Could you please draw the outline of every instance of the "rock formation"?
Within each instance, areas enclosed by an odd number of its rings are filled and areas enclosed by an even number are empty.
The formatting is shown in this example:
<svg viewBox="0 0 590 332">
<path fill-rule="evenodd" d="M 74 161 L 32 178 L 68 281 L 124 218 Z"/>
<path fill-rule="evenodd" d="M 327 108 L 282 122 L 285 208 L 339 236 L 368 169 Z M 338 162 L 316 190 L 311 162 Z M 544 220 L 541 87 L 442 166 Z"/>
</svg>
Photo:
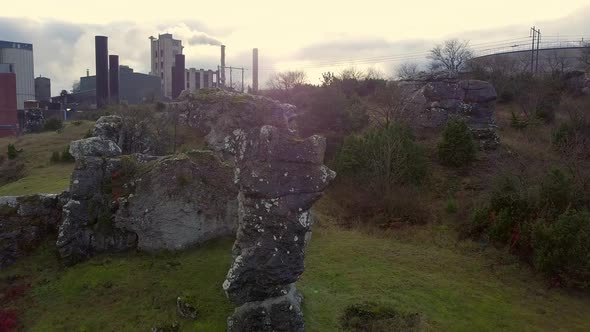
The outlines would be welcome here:
<svg viewBox="0 0 590 332">
<path fill-rule="evenodd" d="M 0 268 L 13 264 L 17 259 L 34 249 L 47 237 L 56 234 L 57 228 L 61 218 L 61 209 L 65 196 L 52 194 L 54 195 L 43 195 L 17 196 L 0 197 Z"/>
<path fill-rule="evenodd" d="M 65 264 L 73 264 L 102 252 L 115 252 L 136 249 L 145 251 L 176 250 L 200 243 L 215 237 L 235 234 L 237 215 L 237 190 L 233 180 L 233 168 L 222 161 L 209 151 L 193 151 L 186 154 L 160 157 L 139 154 L 123 155 L 116 141 L 121 142 L 123 135 L 122 119 L 118 115 L 99 118 L 92 133 L 98 136 L 72 142 L 69 150 L 77 162 L 71 178 L 70 199 L 65 205 L 57 243 L 60 254 Z"/>
<path fill-rule="evenodd" d="M 463 119 L 469 126 L 475 138 L 479 140 L 482 149 L 495 149 L 499 143 L 499 139 L 496 133 L 495 121 L 493 117 L 495 110 L 495 102 L 497 98 L 497 94 L 493 85 L 485 81 L 473 80 L 462 80 L 442 75 L 443 76 L 423 77 L 410 81 L 405 81 L 401 84 L 407 87 L 410 93 L 415 96 L 411 99 L 419 115 L 419 125 L 428 128 L 438 128 L 444 126 L 449 118 L 454 117 Z"/>
<path fill-rule="evenodd" d="M 290 121 L 295 114 L 293 106 L 279 103 L 270 99 L 218 91 L 211 91 L 204 95 L 184 95 L 182 99 L 196 106 L 187 115 L 187 122 L 204 131 L 210 147 L 223 154 L 234 167 L 234 180 L 239 186 L 239 211 L 238 230 L 233 251 L 234 261 L 222 286 L 226 294 L 238 307 L 228 321 L 228 330 L 233 331 L 304 331 L 304 323 L 301 308 L 302 295 L 296 290 L 295 283 L 303 272 L 305 247 L 311 235 L 312 216 L 309 210 L 314 202 L 318 200 L 330 181 L 335 177 L 335 173 L 323 165 L 325 139 L 317 135 L 302 140 L 290 126 Z"/>
</svg>

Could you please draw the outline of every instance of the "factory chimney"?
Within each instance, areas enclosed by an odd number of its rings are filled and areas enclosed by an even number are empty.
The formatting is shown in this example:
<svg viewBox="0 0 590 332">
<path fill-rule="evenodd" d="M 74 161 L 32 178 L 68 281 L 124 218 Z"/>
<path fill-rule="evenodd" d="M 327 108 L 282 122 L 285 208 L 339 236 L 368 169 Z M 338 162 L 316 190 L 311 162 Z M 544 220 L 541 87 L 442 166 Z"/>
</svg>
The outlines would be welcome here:
<svg viewBox="0 0 590 332">
<path fill-rule="evenodd" d="M 108 77 L 108 38 L 105 36 L 95 36 L 95 50 L 96 72 L 96 100 L 97 108 L 101 108 L 107 105 L 109 96 Z"/>
<path fill-rule="evenodd" d="M 221 85 L 222 87 L 225 86 L 225 45 L 221 45 L 221 69 L 220 67 L 221 75 Z"/>
<path fill-rule="evenodd" d="M 254 48 L 253 50 L 253 54 L 252 75 L 252 89 L 254 93 L 258 93 L 258 48 Z"/>
<path fill-rule="evenodd" d="M 186 87 L 185 74 L 185 55 L 181 54 L 175 54 L 175 64 L 172 68 L 172 98 L 174 99 L 178 98 L 181 93 Z"/>
<path fill-rule="evenodd" d="M 118 55 L 109 55 L 109 97 L 110 103 L 114 103 L 118 104 L 120 100 L 119 82 L 120 78 L 119 73 L 119 59 Z"/>
</svg>

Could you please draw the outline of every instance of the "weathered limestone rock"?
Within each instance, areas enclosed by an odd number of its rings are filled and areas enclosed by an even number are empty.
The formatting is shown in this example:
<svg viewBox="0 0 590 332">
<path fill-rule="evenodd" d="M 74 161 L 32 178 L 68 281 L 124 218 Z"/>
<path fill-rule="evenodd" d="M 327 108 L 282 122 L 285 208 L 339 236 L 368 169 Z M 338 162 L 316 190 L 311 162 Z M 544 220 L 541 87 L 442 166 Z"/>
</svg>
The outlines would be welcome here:
<svg viewBox="0 0 590 332">
<path fill-rule="evenodd" d="M 453 117 L 465 120 L 483 149 L 495 149 L 499 144 L 499 139 L 496 133 L 496 125 L 493 117 L 495 110 L 495 102 L 497 98 L 497 94 L 493 85 L 488 82 L 476 80 L 463 80 L 442 75 L 434 77 L 422 77 L 413 81 L 405 81 L 400 83 L 407 88 L 409 94 L 413 95 L 412 101 L 420 114 L 419 123 L 422 127 L 431 128 L 439 128 L 445 125 L 449 118 Z"/>
<path fill-rule="evenodd" d="M 147 251 L 183 249 L 216 237 L 235 234 L 237 223 L 237 186 L 233 181 L 234 175 L 233 168 L 218 158 L 210 151 L 196 151 L 175 156 L 159 157 L 140 154 L 123 155 L 119 146 L 113 140 L 120 136 L 120 118 L 115 116 L 99 118 L 93 132 L 100 136 L 72 142 L 69 150 L 77 161 L 70 183 L 70 198 L 63 208 L 63 221 L 60 226 L 57 245 L 64 263 L 70 265 L 102 252 L 115 252 L 136 249 Z"/>
<path fill-rule="evenodd" d="M 187 154 L 162 158 L 148 165 L 127 184 L 127 193 L 119 199 L 119 206 L 115 216 L 115 225 L 119 228 L 135 233 L 138 237 L 138 248 L 145 251 L 166 250 L 178 250 L 217 237 L 234 235 L 237 225 L 237 188 L 233 182 L 233 170 L 229 165 L 225 164 L 209 151 L 194 151 Z"/>
<path fill-rule="evenodd" d="M 238 230 L 233 250 L 234 261 L 222 286 L 226 294 L 238 307 L 228 321 L 228 330 L 233 331 L 304 331 L 304 323 L 300 305 L 302 299 L 294 284 L 303 272 L 305 248 L 311 234 L 312 217 L 309 210 L 336 174 L 323 164 L 326 140 L 318 135 L 302 140 L 290 126 L 290 122 L 295 115 L 294 106 L 282 104 L 266 98 L 213 90 L 195 95 L 186 94 L 181 98 L 195 107 L 187 116 L 186 122 L 203 131 L 210 146 L 221 153 L 234 167 L 234 180 L 239 186 L 239 211 Z"/>
<path fill-rule="evenodd" d="M 17 259 L 34 249 L 48 236 L 56 234 L 58 224 L 61 219 L 61 210 L 65 194 L 60 195 L 50 194 L 39 194 L 37 195 L 0 197 L 0 268 L 13 264 Z"/>
<path fill-rule="evenodd" d="M 97 120 L 93 129 L 93 136 L 106 140 L 109 140 L 118 144 L 121 145 L 122 133 L 123 122 L 121 116 L 110 115 L 112 116 L 102 116 Z"/>
<path fill-rule="evenodd" d="M 63 261 L 66 265 L 71 265 L 88 258 L 98 253 L 123 251 L 136 247 L 137 235 L 114 227 L 113 220 L 112 173 L 120 168 L 120 159 L 114 158 L 120 154 L 120 148 L 112 141 L 93 137 L 86 139 L 75 141 L 70 144 L 70 152 L 76 160 L 76 165 L 71 177 L 70 192 L 70 198 L 63 208 L 63 219 L 59 229 L 57 244 L 58 249 Z"/>
</svg>

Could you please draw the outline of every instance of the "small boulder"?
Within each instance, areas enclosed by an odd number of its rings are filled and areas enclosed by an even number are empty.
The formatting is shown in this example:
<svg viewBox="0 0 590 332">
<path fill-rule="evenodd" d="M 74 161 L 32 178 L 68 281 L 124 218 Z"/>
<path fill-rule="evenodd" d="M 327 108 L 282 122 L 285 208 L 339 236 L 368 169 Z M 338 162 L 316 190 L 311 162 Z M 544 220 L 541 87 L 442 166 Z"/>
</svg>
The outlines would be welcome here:
<svg viewBox="0 0 590 332">
<path fill-rule="evenodd" d="M 195 307 L 193 305 L 189 303 L 190 301 L 190 297 L 179 297 L 181 296 L 177 297 L 177 311 L 179 315 L 183 318 L 195 320 L 197 317 L 197 311 Z"/>
<path fill-rule="evenodd" d="M 121 151 L 120 147 L 111 140 L 107 140 L 97 137 L 90 137 L 92 138 L 83 139 L 71 142 L 69 151 L 76 160 L 82 157 L 113 157 L 121 155 Z"/>
</svg>

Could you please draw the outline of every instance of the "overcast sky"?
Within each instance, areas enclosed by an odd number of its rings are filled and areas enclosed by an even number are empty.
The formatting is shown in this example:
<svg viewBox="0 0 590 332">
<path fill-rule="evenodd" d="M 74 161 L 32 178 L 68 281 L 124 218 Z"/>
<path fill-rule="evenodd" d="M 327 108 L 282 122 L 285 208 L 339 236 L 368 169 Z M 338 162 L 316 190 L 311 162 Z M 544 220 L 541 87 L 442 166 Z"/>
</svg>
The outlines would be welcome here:
<svg viewBox="0 0 590 332">
<path fill-rule="evenodd" d="M 348 59 L 362 59 L 423 52 L 442 40 L 449 38 L 469 39 L 473 45 L 482 43 L 528 36 L 530 26 L 537 25 L 545 35 L 590 35 L 590 5 L 587 0 L 542 1 L 536 0 L 505 0 L 483 1 L 466 0 L 446 1 L 435 0 L 405 1 L 400 6 L 394 1 L 365 0 L 352 2 L 311 0 L 287 1 L 176 1 L 62 0 L 58 3 L 44 0 L 13 2 L 0 11 L 0 40 L 6 40 L 33 43 L 35 51 L 35 76 L 43 75 L 52 79 L 52 94 L 57 95 L 61 89 L 70 90 L 74 81 L 85 75 L 86 68 L 94 75 L 94 34 L 109 35 L 109 50 L 111 54 L 120 54 L 120 64 L 129 65 L 139 72 L 148 72 L 150 60 L 148 36 L 168 32 L 184 41 L 187 67 L 215 69 L 219 62 L 219 43 L 227 44 L 227 65 L 250 68 L 251 64 L 251 49 L 257 46 L 260 50 L 261 82 L 275 70 L 304 69 L 311 83 L 317 83 L 321 72 L 338 71 L 349 65 Z M 372 66 L 391 75 L 396 65 L 408 59 L 420 61 L 424 58 L 420 56 L 361 63 L 356 66 L 361 69 Z"/>
</svg>

